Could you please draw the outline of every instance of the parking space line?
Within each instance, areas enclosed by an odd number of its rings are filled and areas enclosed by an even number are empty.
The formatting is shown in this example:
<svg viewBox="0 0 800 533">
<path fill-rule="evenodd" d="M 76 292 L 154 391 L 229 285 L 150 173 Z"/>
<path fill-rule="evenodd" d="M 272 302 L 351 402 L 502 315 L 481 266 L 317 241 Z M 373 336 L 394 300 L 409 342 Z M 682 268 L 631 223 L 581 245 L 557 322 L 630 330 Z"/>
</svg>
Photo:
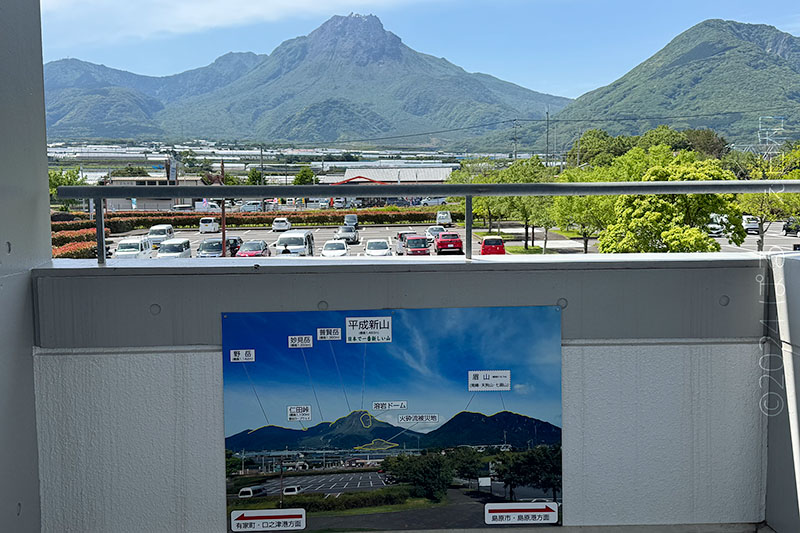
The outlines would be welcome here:
<svg viewBox="0 0 800 533">
<path fill-rule="evenodd" d="M 335 498 L 339 498 L 340 497 L 342 493 L 337 493 L 335 497 Z"/>
</svg>

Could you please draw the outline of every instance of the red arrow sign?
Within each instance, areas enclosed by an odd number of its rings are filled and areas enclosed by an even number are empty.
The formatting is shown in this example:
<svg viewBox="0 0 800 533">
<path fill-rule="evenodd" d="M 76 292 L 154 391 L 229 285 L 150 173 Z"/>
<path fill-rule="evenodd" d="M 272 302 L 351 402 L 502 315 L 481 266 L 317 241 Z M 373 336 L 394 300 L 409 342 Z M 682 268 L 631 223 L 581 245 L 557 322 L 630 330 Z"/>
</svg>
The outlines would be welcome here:
<svg viewBox="0 0 800 533">
<path fill-rule="evenodd" d="M 521 508 L 507 509 L 491 509 L 487 512 L 491 514 L 510 513 L 514 514 L 521 513 L 552 513 L 557 512 L 547 506 L 543 508 L 538 509 L 534 508 L 528 509 Z"/>
<path fill-rule="evenodd" d="M 303 519 L 302 515 L 279 515 L 257 516 L 246 516 L 243 512 L 240 516 L 235 519 L 236 521 L 247 520 L 265 520 L 288 519 Z"/>
</svg>

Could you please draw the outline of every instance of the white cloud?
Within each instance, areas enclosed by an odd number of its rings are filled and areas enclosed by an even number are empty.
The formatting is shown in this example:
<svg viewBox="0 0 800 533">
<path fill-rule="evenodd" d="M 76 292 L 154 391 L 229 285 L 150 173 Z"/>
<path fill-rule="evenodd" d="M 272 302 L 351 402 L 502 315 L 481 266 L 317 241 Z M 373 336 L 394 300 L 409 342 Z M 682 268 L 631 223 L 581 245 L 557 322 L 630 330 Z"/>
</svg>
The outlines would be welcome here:
<svg viewBox="0 0 800 533">
<path fill-rule="evenodd" d="M 345 14 L 355 11 L 369 12 L 378 9 L 419 2 L 422 0 L 135 0 L 127 2 L 116 0 L 41 0 L 42 14 L 45 26 L 65 34 L 59 35 L 59 41 L 94 42 L 117 42 L 130 39 L 147 39 L 170 34 L 188 34 L 218 28 L 226 28 L 262 22 L 274 22 L 294 17 Z"/>
</svg>

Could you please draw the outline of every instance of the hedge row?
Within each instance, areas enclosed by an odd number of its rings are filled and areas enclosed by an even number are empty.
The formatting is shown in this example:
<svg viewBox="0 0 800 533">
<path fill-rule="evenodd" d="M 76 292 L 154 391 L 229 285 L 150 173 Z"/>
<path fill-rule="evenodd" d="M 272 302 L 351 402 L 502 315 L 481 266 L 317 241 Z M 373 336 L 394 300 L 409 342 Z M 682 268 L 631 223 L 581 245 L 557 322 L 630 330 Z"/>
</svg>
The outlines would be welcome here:
<svg viewBox="0 0 800 533">
<path fill-rule="evenodd" d="M 89 228 L 91 229 L 70 230 L 53 232 L 51 236 L 52 246 L 57 247 L 73 242 L 79 242 L 96 241 L 96 228 Z M 105 233 L 108 238 L 111 232 L 109 228 L 105 228 Z"/>
<path fill-rule="evenodd" d="M 96 223 L 92 220 L 76 220 L 72 221 L 51 222 L 51 230 L 54 232 L 69 230 L 77 230 L 81 229 L 94 228 Z"/>
<path fill-rule="evenodd" d="M 56 247 L 53 248 L 53 258 L 89 259 L 96 258 L 97 256 L 96 242 L 71 242 L 62 246 Z"/>
</svg>

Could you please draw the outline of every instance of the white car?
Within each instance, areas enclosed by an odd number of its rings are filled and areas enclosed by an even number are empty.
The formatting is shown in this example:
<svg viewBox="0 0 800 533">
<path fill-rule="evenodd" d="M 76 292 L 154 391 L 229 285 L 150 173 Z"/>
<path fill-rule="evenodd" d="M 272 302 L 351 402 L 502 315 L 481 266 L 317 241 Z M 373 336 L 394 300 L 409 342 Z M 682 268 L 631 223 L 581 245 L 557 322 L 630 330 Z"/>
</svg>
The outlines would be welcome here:
<svg viewBox="0 0 800 533">
<path fill-rule="evenodd" d="M 157 249 L 163 241 L 175 238 L 173 225 L 168 224 L 159 224 L 151 227 L 148 232 L 147 238 L 152 248 Z"/>
<path fill-rule="evenodd" d="M 748 235 L 752 233 L 757 235 L 759 232 L 759 220 L 757 217 L 749 215 L 743 215 L 743 228 Z"/>
<path fill-rule="evenodd" d="M 372 239 L 367 241 L 365 248 L 365 256 L 389 256 L 393 255 L 389 241 L 385 239 Z"/>
<path fill-rule="evenodd" d="M 182 238 L 174 238 L 162 242 L 160 246 L 156 258 L 191 258 L 191 249 L 189 240 Z"/>
<path fill-rule="evenodd" d="M 254 201 L 248 201 L 241 205 L 239 209 L 240 212 L 258 212 L 262 210 L 261 201 L 256 200 Z"/>
<path fill-rule="evenodd" d="M 272 231 L 287 231 L 291 229 L 291 223 L 287 218 L 283 217 L 278 217 L 273 220 L 272 227 Z"/>
<path fill-rule="evenodd" d="M 422 199 L 421 205 L 425 206 L 440 205 L 446 205 L 446 198 L 442 197 L 427 197 Z"/>
<path fill-rule="evenodd" d="M 436 236 L 441 233 L 447 230 L 441 225 L 435 225 L 427 228 L 425 235 L 429 243 L 434 243 Z"/>
<path fill-rule="evenodd" d="M 114 258 L 123 259 L 145 259 L 154 257 L 154 252 L 149 242 L 146 237 L 129 237 L 123 239 L 120 241 L 114 254 Z"/>
<path fill-rule="evenodd" d="M 443 226 L 448 227 L 452 225 L 452 217 L 450 211 L 437 211 L 436 223 Z"/>
<path fill-rule="evenodd" d="M 349 248 L 347 244 L 344 240 L 331 240 L 324 243 L 321 254 L 324 257 L 340 257 L 349 255 Z"/>
<path fill-rule="evenodd" d="M 220 231 L 220 226 L 216 219 L 212 217 L 204 217 L 200 219 L 199 228 L 199 233 L 215 233 Z"/>
</svg>

